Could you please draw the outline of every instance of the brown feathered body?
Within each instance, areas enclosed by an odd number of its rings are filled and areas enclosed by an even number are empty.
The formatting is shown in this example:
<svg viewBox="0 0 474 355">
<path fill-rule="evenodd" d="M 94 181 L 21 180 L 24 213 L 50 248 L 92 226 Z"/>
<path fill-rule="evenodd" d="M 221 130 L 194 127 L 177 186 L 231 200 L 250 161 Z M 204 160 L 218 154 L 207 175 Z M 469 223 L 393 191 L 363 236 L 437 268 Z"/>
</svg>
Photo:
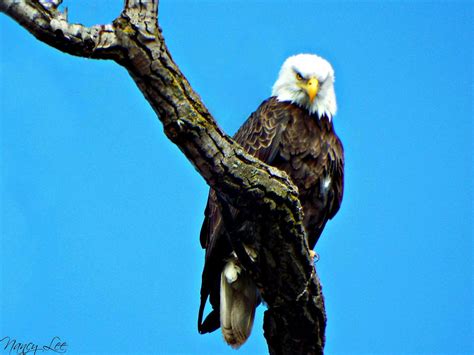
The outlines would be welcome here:
<svg viewBox="0 0 474 355">
<path fill-rule="evenodd" d="M 332 120 L 325 116 L 320 117 L 316 114 L 310 114 L 308 110 L 289 102 L 280 102 L 274 96 L 262 103 L 233 137 L 247 151 L 264 162 L 286 172 L 298 188 L 304 215 L 304 224 L 307 234 L 309 247 L 313 248 L 318 240 L 327 221 L 333 217 L 339 209 L 343 194 L 343 172 L 344 166 L 343 147 L 334 130 Z M 259 302 L 258 292 L 249 291 L 252 287 L 239 288 L 238 282 L 233 282 L 233 276 L 240 277 L 239 282 L 249 284 L 251 280 L 240 265 L 228 242 L 227 229 L 223 222 L 219 203 L 215 192 L 211 189 L 205 213 L 205 218 L 201 232 L 201 246 L 206 249 L 205 264 L 202 277 L 201 302 L 198 324 L 199 332 L 204 333 L 211 332 L 222 325 L 225 340 L 231 345 L 238 347 L 244 342 L 250 333 L 255 309 Z M 228 307 L 227 296 L 223 294 L 223 287 L 232 289 L 224 292 L 232 292 L 234 299 L 237 292 L 246 291 L 238 301 L 251 308 L 250 315 L 247 309 L 242 311 L 248 319 L 241 320 L 242 315 L 238 311 L 222 309 Z M 208 296 L 213 309 L 202 323 L 202 318 L 205 304 Z M 221 303 L 221 297 L 227 298 Z"/>
</svg>

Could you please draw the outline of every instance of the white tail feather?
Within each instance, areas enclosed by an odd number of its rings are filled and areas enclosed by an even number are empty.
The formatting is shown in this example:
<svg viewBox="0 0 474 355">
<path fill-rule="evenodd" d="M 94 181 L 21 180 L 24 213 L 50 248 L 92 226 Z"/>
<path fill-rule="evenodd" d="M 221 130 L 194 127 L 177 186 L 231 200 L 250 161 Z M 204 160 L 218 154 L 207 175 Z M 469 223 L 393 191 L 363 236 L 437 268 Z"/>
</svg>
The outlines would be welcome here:
<svg viewBox="0 0 474 355">
<path fill-rule="evenodd" d="M 247 339 L 250 335 L 254 320 L 255 310 L 259 302 L 259 296 L 257 288 L 248 274 L 239 266 L 237 258 L 235 256 L 227 262 L 221 275 L 220 302 L 220 307 L 221 327 L 225 341 L 234 348 L 240 347 Z"/>
</svg>

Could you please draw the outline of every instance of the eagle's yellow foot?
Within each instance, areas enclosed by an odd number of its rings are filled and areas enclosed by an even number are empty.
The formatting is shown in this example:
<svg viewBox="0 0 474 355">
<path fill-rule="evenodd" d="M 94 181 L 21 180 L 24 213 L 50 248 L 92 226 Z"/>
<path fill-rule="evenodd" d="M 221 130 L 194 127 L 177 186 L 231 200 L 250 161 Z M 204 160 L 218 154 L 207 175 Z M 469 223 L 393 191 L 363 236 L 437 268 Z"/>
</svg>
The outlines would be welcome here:
<svg viewBox="0 0 474 355">
<path fill-rule="evenodd" d="M 313 264 L 319 261 L 320 257 L 319 259 L 319 254 L 317 254 L 314 250 L 310 250 L 310 256 L 312 260 Z"/>
</svg>

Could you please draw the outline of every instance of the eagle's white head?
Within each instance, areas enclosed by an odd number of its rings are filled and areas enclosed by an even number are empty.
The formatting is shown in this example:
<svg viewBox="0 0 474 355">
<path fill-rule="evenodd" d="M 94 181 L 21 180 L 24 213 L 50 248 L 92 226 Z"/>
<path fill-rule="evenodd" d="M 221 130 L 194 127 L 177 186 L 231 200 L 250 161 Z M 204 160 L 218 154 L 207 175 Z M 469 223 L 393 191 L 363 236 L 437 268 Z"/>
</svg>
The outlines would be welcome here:
<svg viewBox="0 0 474 355">
<path fill-rule="evenodd" d="M 320 118 L 325 115 L 331 120 L 335 114 L 337 109 L 334 87 L 334 71 L 330 63 L 324 59 L 316 55 L 310 54 L 299 54 L 290 57 L 285 61 L 279 73 L 279 76 L 273 87 L 272 96 L 276 97 L 278 101 L 289 101 L 309 110 L 310 113 L 317 113 Z"/>
</svg>

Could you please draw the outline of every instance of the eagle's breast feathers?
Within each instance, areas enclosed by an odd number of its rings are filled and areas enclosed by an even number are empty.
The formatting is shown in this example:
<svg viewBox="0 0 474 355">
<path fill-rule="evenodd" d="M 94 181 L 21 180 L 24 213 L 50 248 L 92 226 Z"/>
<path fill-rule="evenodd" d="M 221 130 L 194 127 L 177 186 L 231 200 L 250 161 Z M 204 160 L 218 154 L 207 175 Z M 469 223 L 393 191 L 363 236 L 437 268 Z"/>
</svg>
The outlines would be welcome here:
<svg viewBox="0 0 474 355">
<path fill-rule="evenodd" d="M 343 193 L 343 173 L 344 161 L 342 144 L 334 131 L 333 122 L 326 116 L 319 117 L 315 114 L 310 114 L 307 110 L 289 102 L 280 102 L 274 96 L 267 100 L 255 111 L 233 137 L 247 151 L 261 160 L 286 172 L 298 188 L 303 209 L 305 225 L 309 238 L 309 244 L 312 249 L 317 241 L 327 220 L 335 215 L 340 206 Z"/>
</svg>

